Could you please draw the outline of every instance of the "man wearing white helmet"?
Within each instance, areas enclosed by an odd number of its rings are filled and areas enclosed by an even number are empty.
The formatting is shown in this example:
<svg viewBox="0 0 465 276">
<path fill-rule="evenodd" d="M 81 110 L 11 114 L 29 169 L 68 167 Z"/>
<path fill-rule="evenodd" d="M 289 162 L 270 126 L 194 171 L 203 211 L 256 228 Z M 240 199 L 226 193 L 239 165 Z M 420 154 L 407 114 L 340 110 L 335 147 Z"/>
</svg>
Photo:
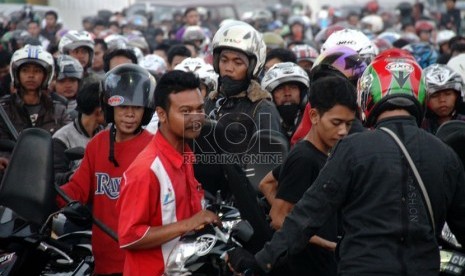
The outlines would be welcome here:
<svg viewBox="0 0 465 276">
<path fill-rule="evenodd" d="M 256 79 L 264 65 L 266 53 L 266 47 L 261 34 L 248 24 L 240 21 L 236 21 L 225 24 L 217 31 L 212 41 L 213 55 L 213 67 L 219 75 L 219 87 L 218 91 L 211 92 L 206 103 L 206 112 L 226 129 L 224 144 L 222 148 L 225 152 L 241 154 L 246 152 L 250 139 L 255 132 L 262 129 L 280 131 L 280 115 L 271 100 L 271 95 L 262 89 Z"/>
<path fill-rule="evenodd" d="M 307 102 L 307 96 L 309 85 L 309 78 L 307 72 L 298 65 L 291 62 L 284 62 L 273 65 L 265 74 L 261 83 L 262 89 L 271 93 L 273 97 L 273 100 L 279 112 L 281 119 L 281 126 L 283 134 L 289 139 L 290 139 L 300 122 Z"/>
<path fill-rule="evenodd" d="M 7 98 L 3 98 L 2 105 L 13 125 L 14 129 L 10 129 L 5 122 L 1 119 L 0 128 L 0 138 L 10 139 L 15 138 L 13 132 L 20 132 L 24 129 L 32 127 L 38 127 L 46 130 L 52 134 L 64 125 L 71 121 L 66 111 L 66 106 L 59 102 L 52 100 L 46 91 L 49 86 L 54 74 L 54 64 L 53 57 L 40 46 L 36 46 L 26 45 L 25 47 L 18 50 L 13 54 L 10 65 L 10 73 L 16 92 L 12 94 Z"/>
<path fill-rule="evenodd" d="M 99 77 L 95 74 L 91 74 L 87 71 L 92 65 L 94 54 L 94 41 L 91 35 L 86 31 L 79 31 L 71 30 L 64 35 L 61 39 L 58 46 L 60 54 L 64 54 L 69 55 L 77 59 L 81 64 L 84 69 L 84 74 L 83 85 L 95 81 L 100 81 Z"/>
</svg>

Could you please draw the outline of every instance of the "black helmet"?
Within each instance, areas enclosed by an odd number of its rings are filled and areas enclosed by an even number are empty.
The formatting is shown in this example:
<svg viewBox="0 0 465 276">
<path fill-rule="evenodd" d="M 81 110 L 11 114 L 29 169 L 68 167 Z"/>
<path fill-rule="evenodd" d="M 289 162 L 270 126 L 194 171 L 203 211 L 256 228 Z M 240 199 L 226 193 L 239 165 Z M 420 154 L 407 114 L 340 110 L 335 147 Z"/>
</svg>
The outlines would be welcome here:
<svg viewBox="0 0 465 276">
<path fill-rule="evenodd" d="M 154 99 L 154 93 L 156 82 L 154 78 L 147 70 L 136 64 L 122 64 L 107 72 L 103 81 L 103 85 L 102 89 L 103 97 L 102 97 L 106 123 L 114 123 L 113 107 L 118 106 L 140 106 L 145 108 L 141 124 L 146 126 L 150 121 L 155 110 Z"/>
</svg>

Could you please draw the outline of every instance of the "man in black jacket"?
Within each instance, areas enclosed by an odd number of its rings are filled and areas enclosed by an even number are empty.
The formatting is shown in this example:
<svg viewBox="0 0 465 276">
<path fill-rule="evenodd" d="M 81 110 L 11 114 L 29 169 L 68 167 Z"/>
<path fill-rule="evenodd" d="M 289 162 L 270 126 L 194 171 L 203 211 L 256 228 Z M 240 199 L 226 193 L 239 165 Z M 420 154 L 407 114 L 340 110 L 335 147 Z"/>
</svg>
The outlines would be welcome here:
<svg viewBox="0 0 465 276">
<path fill-rule="evenodd" d="M 219 125 L 225 129 L 224 139 L 220 147 L 225 153 L 243 154 L 247 151 L 249 142 L 256 131 L 266 129 L 280 131 L 280 116 L 276 107 L 272 101 L 272 97 L 270 93 L 262 89 L 257 81 L 258 76 L 264 66 L 266 47 L 260 33 L 248 24 L 240 21 L 233 21 L 219 28 L 212 41 L 213 55 L 213 67 L 219 75 L 219 91 L 211 92 L 205 104 L 205 110 L 213 119 L 217 120 Z"/>
<path fill-rule="evenodd" d="M 341 210 L 344 235 L 338 246 L 338 275 L 438 275 L 440 263 L 437 237 L 446 221 L 460 243 L 465 244 L 465 179 L 463 166 L 454 151 L 436 138 L 418 127 L 423 117 L 423 108 L 425 96 L 425 87 L 421 69 L 411 57 L 405 56 L 378 57 L 367 68 L 358 83 L 358 101 L 363 113 L 366 125 L 375 129 L 347 136 L 336 145 L 326 164 L 315 181 L 285 220 L 282 227 L 255 257 L 240 247 L 229 253 L 229 263 L 234 270 L 242 272 L 248 269 L 271 272 L 278 260 L 301 250 L 309 239 L 336 211 Z M 395 133 L 405 146 L 418 170 L 430 202 L 432 213 L 429 212 L 428 204 L 410 165 L 400 148 L 389 134 L 382 130 L 383 126 Z"/>
</svg>

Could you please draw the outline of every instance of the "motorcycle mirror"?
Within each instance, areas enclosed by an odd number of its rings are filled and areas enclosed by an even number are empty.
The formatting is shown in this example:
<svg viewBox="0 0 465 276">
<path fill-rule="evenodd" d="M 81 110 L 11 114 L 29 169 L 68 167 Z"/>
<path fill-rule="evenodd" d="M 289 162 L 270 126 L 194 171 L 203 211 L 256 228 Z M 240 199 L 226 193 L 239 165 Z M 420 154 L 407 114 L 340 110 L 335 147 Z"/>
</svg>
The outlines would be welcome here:
<svg viewBox="0 0 465 276">
<path fill-rule="evenodd" d="M 83 158 L 85 150 L 83 147 L 74 147 L 72 148 L 66 149 L 64 152 L 67 158 L 72 161 L 79 160 Z"/>
<path fill-rule="evenodd" d="M 14 141 L 6 139 L 0 139 L 0 151 L 8 152 L 12 152 L 16 143 Z"/>
<path fill-rule="evenodd" d="M 233 227 L 231 231 L 231 236 L 243 242 L 248 242 L 252 236 L 254 232 L 253 228 L 250 223 L 246 220 L 242 220 Z"/>
<path fill-rule="evenodd" d="M 79 202 L 75 201 L 69 203 L 66 207 L 64 207 L 62 212 L 66 217 L 68 219 L 77 225 L 82 226 L 86 226 L 91 224 L 92 222 L 92 215 L 88 208 L 83 205 Z"/>
</svg>

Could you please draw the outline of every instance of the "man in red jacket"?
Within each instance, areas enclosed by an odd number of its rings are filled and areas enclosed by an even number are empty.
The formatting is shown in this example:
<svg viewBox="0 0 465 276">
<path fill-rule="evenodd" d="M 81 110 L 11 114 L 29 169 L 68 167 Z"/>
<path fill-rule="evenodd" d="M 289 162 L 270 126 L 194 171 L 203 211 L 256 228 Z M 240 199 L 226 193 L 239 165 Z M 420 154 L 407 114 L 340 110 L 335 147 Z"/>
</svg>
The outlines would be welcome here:
<svg viewBox="0 0 465 276">
<path fill-rule="evenodd" d="M 153 137 L 148 131 L 144 130 L 141 126 L 148 124 L 154 111 L 154 97 L 155 81 L 148 71 L 137 65 L 131 64 L 126 64 L 116 67 L 108 72 L 103 83 L 104 112 L 107 123 L 112 123 L 110 128 L 99 133 L 88 143 L 85 154 L 80 166 L 67 184 L 61 187 L 69 197 L 84 204 L 92 203 L 93 207 L 93 215 L 116 232 L 118 225 L 118 215 L 116 207 L 116 202 L 120 194 L 120 185 L 123 174 L 136 157 L 147 145 Z M 92 248 L 95 260 L 94 275 L 121 275 L 123 271 L 124 253 L 119 247 L 118 243 L 98 228 L 93 226 L 92 233 Z M 58 204 L 62 206 L 66 203 L 58 197 Z"/>
</svg>

